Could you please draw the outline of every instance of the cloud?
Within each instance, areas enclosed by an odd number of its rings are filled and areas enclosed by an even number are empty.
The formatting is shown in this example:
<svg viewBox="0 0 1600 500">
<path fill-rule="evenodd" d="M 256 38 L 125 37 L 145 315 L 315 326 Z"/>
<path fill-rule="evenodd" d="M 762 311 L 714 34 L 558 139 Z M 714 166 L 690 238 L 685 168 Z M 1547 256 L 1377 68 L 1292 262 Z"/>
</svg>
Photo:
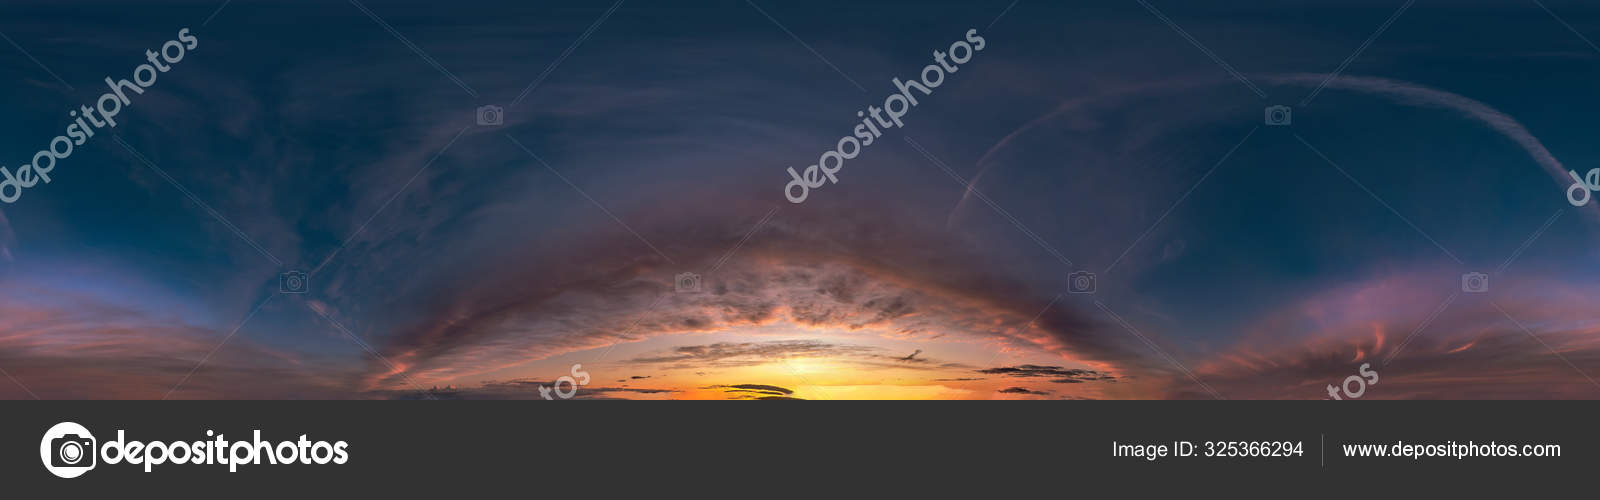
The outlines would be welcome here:
<svg viewBox="0 0 1600 500">
<path fill-rule="evenodd" d="M 760 342 L 722 342 L 710 344 L 678 346 L 666 350 L 629 359 L 626 363 L 667 365 L 665 369 L 720 368 L 754 366 L 800 358 L 817 358 L 837 360 L 868 368 L 881 369 L 907 369 L 928 371 L 969 369 L 967 365 L 954 362 L 942 362 L 929 358 L 912 358 L 884 354 L 884 349 L 878 347 L 835 343 L 813 340 L 784 340 Z"/>
<path fill-rule="evenodd" d="M 1116 382 L 1116 377 L 1104 372 L 1085 369 L 1068 369 L 1058 366 L 1043 366 L 1026 364 L 1012 367 L 1001 367 L 978 370 L 978 372 L 986 374 L 1028 378 L 1037 377 L 1053 377 L 1052 383 L 1080 383 L 1088 381 L 1097 381 Z"/>
<path fill-rule="evenodd" d="M 753 392 L 768 393 L 782 395 L 791 395 L 795 392 L 789 389 L 777 386 L 757 384 L 740 384 L 736 385 L 717 385 L 702 387 L 705 389 L 723 389 L 727 392 Z"/>
<path fill-rule="evenodd" d="M 1462 95 L 1409 82 L 1382 77 L 1345 75 L 1329 80 L 1327 74 L 1309 73 L 1262 75 L 1264 81 L 1282 85 L 1317 86 L 1326 82 L 1327 88 L 1357 91 L 1393 99 L 1405 104 L 1438 108 L 1453 111 L 1489 127 L 1517 144 L 1559 184 L 1565 186 L 1572 183 L 1565 166 L 1522 123 L 1511 116 L 1485 103 Z M 958 213 L 971 196 L 983 175 L 994 165 L 997 154 L 1027 133 L 1074 112 L 1144 96 L 1200 90 L 1207 87 L 1234 84 L 1234 80 L 1221 78 L 1185 78 L 1162 80 L 1117 86 L 1108 90 L 1070 99 L 1008 134 L 988 149 L 977 162 L 980 168 L 952 214 Z"/>
<path fill-rule="evenodd" d="M 835 357 L 860 356 L 878 350 L 872 347 L 843 345 L 811 340 L 790 340 L 786 341 L 732 343 L 723 342 L 706 345 L 692 345 L 675 347 L 660 355 L 636 357 L 625 362 L 639 364 L 673 364 L 675 368 L 702 367 L 730 367 L 753 366 L 795 357 Z"/>
<path fill-rule="evenodd" d="M 802 400 L 804 399 L 792 396 L 796 391 L 783 387 L 761 384 L 738 384 L 736 385 L 716 385 L 701 387 L 701 389 L 721 389 L 723 393 L 729 395 L 729 399 L 746 400 Z"/>
<path fill-rule="evenodd" d="M 428 399 L 465 400 L 543 400 L 544 398 L 538 388 L 542 386 L 554 391 L 558 382 L 532 379 L 515 379 L 503 381 L 487 381 L 474 388 L 462 388 L 432 389 L 423 391 L 411 390 L 381 390 L 368 392 L 365 396 L 376 399 L 394 399 L 405 400 Z M 627 394 L 650 395 L 669 395 L 681 392 L 675 389 L 592 386 L 580 386 L 570 399 L 623 399 L 619 395 Z"/>
<path fill-rule="evenodd" d="M 1015 386 L 999 390 L 998 393 L 1013 394 L 1042 395 L 1049 395 L 1050 391 L 1036 391 L 1021 387 L 1015 387 Z"/>
<path fill-rule="evenodd" d="M 326 311 L 403 370 L 372 362 L 358 385 L 367 390 L 405 389 L 407 378 L 428 384 L 478 378 L 557 355 L 659 337 L 772 325 L 916 340 L 978 341 L 1111 363 L 1145 363 L 1120 335 L 1104 335 L 1090 312 L 1059 305 L 1034 322 L 1029 321 L 1050 299 L 1026 277 L 974 267 L 992 244 L 968 241 L 925 219 L 928 208 L 948 204 L 949 180 L 936 176 L 911 186 L 899 174 L 928 168 L 924 160 L 881 149 L 861 159 L 854 185 L 800 211 L 773 194 L 771 174 L 746 165 L 779 163 L 838 135 L 832 96 L 790 91 L 806 85 L 785 82 L 791 59 L 760 56 L 747 44 L 718 39 L 669 49 L 637 63 L 639 85 L 580 79 L 545 84 L 499 128 L 473 128 L 456 138 L 472 117 L 455 87 L 434 77 L 374 82 L 373 75 L 406 74 L 417 62 L 386 39 L 358 40 L 266 81 L 298 81 L 274 92 L 203 92 L 197 104 L 234 103 L 261 121 L 233 117 L 194 154 L 214 159 L 238 145 L 268 167 L 269 182 L 206 181 L 201 197 L 232 200 L 223 212 L 251 214 L 239 225 L 290 264 L 314 267 L 333 256 L 311 282 Z M 440 32 L 430 49 L 507 60 L 548 40 L 536 30 L 507 28 L 501 36 L 541 43 L 495 44 L 483 53 L 482 31 L 453 29 Z M 528 82 L 493 71 L 460 73 L 483 95 L 516 95 Z M 674 294 L 671 277 L 680 272 L 704 272 L 705 294 Z M 856 361 L 951 369 L 921 356 L 872 358 L 863 354 Z M 613 52 L 563 70 L 607 72 L 624 52 Z M 681 363 L 735 364 L 763 358 L 752 354 L 720 359 L 684 358 Z M 897 185 L 895 199 L 859 191 L 875 185 Z M 327 129 L 351 130 L 354 140 L 325 143 Z M 267 186 L 228 198 L 229 186 Z M 539 162 L 505 139 L 507 134 L 541 157 Z M 792 95 L 782 109 L 773 109 L 771 95 Z M 783 207 L 766 225 L 755 226 L 775 206 Z M 341 60 L 375 60 L 360 70 Z M 208 164 L 185 155 L 183 165 Z M 304 176 L 311 164 L 324 175 Z M 230 77 L 247 83 L 254 73 Z"/>
<path fill-rule="evenodd" d="M 12 281 L 0 284 L 0 295 L 9 298 L 0 302 L 0 366 L 9 376 L 0 380 L 0 399 L 84 399 L 311 399 L 351 397 L 358 390 L 349 383 L 358 372 L 346 367 L 312 359 L 255 341 L 248 328 L 219 327 L 192 323 L 173 313 L 155 314 L 145 312 L 141 306 L 107 298 L 98 291 L 55 288 L 41 283 Z"/>
<path fill-rule="evenodd" d="M 1591 298 L 1600 294 L 1600 287 L 1559 285 L 1549 280 L 1531 280 L 1523 284 L 1502 280 L 1491 295 L 1461 294 L 1452 298 L 1449 290 L 1439 290 L 1429 273 L 1416 272 L 1332 289 L 1261 317 L 1235 347 L 1216 353 L 1194 367 L 1196 375 L 1229 399 L 1326 399 L 1326 386 L 1357 374 L 1363 364 L 1380 375 L 1380 381 L 1368 388 L 1363 399 L 1600 399 L 1600 324 L 1594 323 Z M 1169 398 L 1207 398 L 1198 388 L 1180 380 L 1170 385 Z"/>
<path fill-rule="evenodd" d="M 1036 363 L 982 371 L 1000 382 L 1076 384 L 1121 391 L 1139 381 L 1173 397 L 1192 396 L 1187 381 L 1114 324 L 1074 301 L 1051 302 L 1058 273 L 1011 256 L 1038 250 L 1007 221 L 958 226 L 928 214 L 966 203 L 980 187 L 1041 233 L 1041 238 L 1087 265 L 1136 241 L 1152 217 L 1182 200 L 1187 178 L 1161 165 L 1202 161 L 1201 171 L 1231 142 L 1150 144 L 1155 133 L 1214 118 L 1217 112 L 1241 127 L 1236 108 L 1167 105 L 1182 94 L 1233 80 L 1132 78 L 1116 71 L 1059 79 L 1024 60 L 992 59 L 990 69 L 1026 68 L 1025 78 L 998 78 L 1003 92 L 1035 89 L 1023 102 L 1065 103 L 996 142 L 972 163 L 985 144 L 937 138 L 970 137 L 988 143 L 998 134 L 940 134 L 970 131 L 971 120 L 930 120 L 918 135 L 972 184 L 956 185 L 896 140 L 852 162 L 847 180 L 800 208 L 781 201 L 773 175 L 838 136 L 838 96 L 787 80 L 805 52 L 761 49 L 793 45 L 788 39 L 718 33 L 713 39 L 675 41 L 642 58 L 647 38 L 585 48 L 593 56 L 570 61 L 561 71 L 600 77 L 552 79 L 496 128 L 466 128 L 473 104 L 439 75 L 393 79 L 418 72 L 418 60 L 369 23 L 355 39 L 288 66 L 249 64 L 251 57 L 195 56 L 144 99 L 128 140 L 291 267 L 321 268 L 306 298 L 280 298 L 218 350 L 279 270 L 163 181 L 130 161 L 136 188 L 122 174 L 28 199 L 126 193 L 43 221 L 35 209 L 0 212 L 0 272 L 51 249 L 100 248 L 138 266 L 183 300 L 151 300 L 143 289 L 125 289 L 121 298 L 40 295 L 37 282 L 0 275 L 0 364 L 42 397 L 158 397 L 207 359 L 174 397 L 398 397 L 413 389 L 407 379 L 446 386 L 439 398 L 533 398 L 546 381 L 522 378 L 452 389 L 446 382 L 524 375 L 529 363 L 574 352 L 680 335 L 779 328 L 796 340 L 685 345 L 628 359 L 638 369 L 691 369 L 698 375 L 793 358 L 829 358 L 863 369 L 929 371 L 936 381 L 975 381 L 976 367 L 938 358 L 965 346 L 996 344 Z M 1581 395 L 1596 371 L 1590 287 L 1532 299 L 1496 298 L 1518 324 L 1484 303 L 1464 297 L 1401 351 L 1404 338 L 1442 299 L 1421 286 L 1341 291 L 1272 310 L 1247 328 L 1175 321 L 1147 329 L 1152 338 L 1233 397 L 1292 397 L 1399 351 L 1370 397 Z M 506 18 L 491 31 L 458 23 L 430 34 L 429 48 L 486 96 L 517 94 L 527 77 L 470 61 L 500 61 L 570 44 L 544 28 L 574 22 Z M 1328 87 L 1450 110 L 1482 123 L 1515 143 L 1564 183 L 1564 170 L 1544 144 L 1511 116 L 1470 98 L 1397 80 L 1342 76 Z M 1206 251 L 1207 241 L 1146 241 L 1119 271 L 1128 277 L 1102 281 L 1104 298 L 1138 324 L 1165 299 L 1114 301 L 1117 287 L 1160 283 L 1127 268 Z M 1087 171 L 1093 158 L 1042 153 L 1015 140 L 1030 131 L 1065 131 L 1087 143 L 1114 137 L 1106 162 L 1119 168 Z M 1038 106 L 964 106 L 988 113 L 989 124 L 1023 123 Z M 348 326 L 399 370 L 352 346 L 304 303 Z M 1012 179 L 1049 196 L 1000 196 L 998 164 L 1028 169 Z M 108 227 L 81 214 L 116 213 L 119 227 L 163 227 L 162 231 L 108 231 L 92 239 L 74 228 Z M 673 394 L 669 389 L 584 387 L 578 398 Z M 680 271 L 705 273 L 705 292 L 674 293 L 671 277 Z M 952 110 L 993 95 L 979 86 L 939 95 Z M 212 45 L 243 54 L 283 48 L 239 37 Z M 82 41 L 99 48 L 149 42 L 119 31 Z M 1112 108 L 1157 95 L 1155 118 Z M 730 397 L 787 397 L 793 392 L 727 387 Z M 1278 75 L 1274 84 L 1312 85 L 1323 75 Z M 907 352 L 870 347 L 878 338 L 928 348 Z M 1174 214 L 1181 218 L 1219 184 L 1211 181 Z M 1071 183 L 1033 176 L 1062 166 Z M 629 81 L 606 83 L 616 67 L 632 68 Z M 803 341 L 805 337 L 855 335 L 862 341 Z M 27 394 L 0 379 L 0 397 Z M 114 279 L 82 279 L 94 287 L 121 287 Z M 849 56 L 880 63 L 872 49 Z M 1104 193 L 1138 193 L 1108 204 Z M 541 162 L 504 137 L 517 137 Z M 1285 275 L 1241 277 L 1284 282 Z"/>
<path fill-rule="evenodd" d="M 844 200 L 804 211 L 783 210 L 757 228 L 774 201 L 753 186 L 748 197 L 739 193 L 713 204 L 696 202 L 694 197 L 676 199 L 673 211 L 610 209 L 638 233 L 637 237 L 596 211 L 599 220 L 536 228 L 541 238 L 495 237 L 492 246 L 479 246 L 479 234 L 504 232 L 488 228 L 523 225 L 524 209 L 479 212 L 484 219 L 457 228 L 441 225 L 441 231 L 459 232 L 460 242 L 429 253 L 431 261 L 447 265 L 420 265 L 404 279 L 367 276 L 361 286 L 381 286 L 393 292 L 365 303 L 344 297 L 327 301 L 353 331 L 370 332 L 372 345 L 413 379 L 429 383 L 454 380 L 517 367 L 555 355 L 666 336 L 788 324 L 802 330 L 849 332 L 901 340 L 979 341 L 1076 359 L 1144 363 L 1144 356 L 1121 335 L 1102 331 L 1090 313 L 1060 304 L 1030 323 L 1050 299 L 1023 281 L 968 265 L 980 251 L 896 204 L 875 200 Z M 763 358 L 762 353 L 722 354 L 709 345 L 704 353 L 691 350 L 639 356 L 639 363 L 751 364 Z M 724 263 L 703 278 L 704 294 L 674 293 L 671 277 L 684 270 L 702 270 Z M 366 383 L 373 389 L 403 387 L 405 379 L 376 364 Z M 841 215 L 863 211 L 882 212 L 888 220 L 920 222 L 886 224 Z M 769 348 L 796 351 L 852 348 L 792 345 Z M 333 286 L 349 287 L 341 270 L 328 277 Z M 898 365 L 939 365 L 919 355 Z M 858 351 L 860 361 L 894 362 L 904 355 L 874 359 Z M 672 258 L 672 263 L 643 245 L 642 239 Z M 395 311 L 374 316 L 360 311 Z M 342 258 L 362 259 L 359 251 Z M 835 351 L 815 355 L 852 355 Z"/>
</svg>

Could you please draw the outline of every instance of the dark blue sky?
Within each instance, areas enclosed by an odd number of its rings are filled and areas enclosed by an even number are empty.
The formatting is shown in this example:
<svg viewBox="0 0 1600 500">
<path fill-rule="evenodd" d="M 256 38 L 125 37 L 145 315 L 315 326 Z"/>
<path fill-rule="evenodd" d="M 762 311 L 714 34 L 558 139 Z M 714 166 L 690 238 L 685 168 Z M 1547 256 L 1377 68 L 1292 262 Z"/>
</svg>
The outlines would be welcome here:
<svg viewBox="0 0 1600 500">
<path fill-rule="evenodd" d="M 927 348 L 950 380 L 991 366 L 994 352 L 1117 374 L 1124 383 L 1054 396 L 1312 398 L 1363 363 L 1388 358 L 1385 397 L 1595 397 L 1600 208 L 1570 206 L 1556 167 L 1586 172 L 1600 161 L 1591 119 L 1600 106 L 1599 12 L 1578 2 L 1163 2 L 740 2 L 234 2 L 13 2 L 0 8 L 0 110 L 0 164 L 15 169 L 73 122 L 66 112 L 92 103 L 185 27 L 199 44 L 104 129 L 0 215 L 0 366 L 15 380 L 0 383 L 0 397 L 386 397 L 419 387 L 552 379 L 578 358 L 621 380 L 667 351 L 708 343 L 825 342 L 829 354 L 751 349 L 754 362 L 840 356 L 865 364 L 861 349 Z M 971 28 L 988 44 L 826 186 L 798 205 L 784 200 L 780 187 L 860 122 L 855 113 L 889 95 Z M 692 358 L 660 390 L 775 381 L 691 375 Z M 683 271 L 705 274 L 706 295 L 675 294 L 672 278 Z M 903 374 L 865 370 L 833 385 L 888 385 Z M 280 294 L 281 275 L 311 272 L 307 293 Z M 1072 271 L 1096 273 L 1096 294 L 1069 293 Z M 940 397 L 994 397 L 986 388 L 946 383 Z M 504 107 L 504 125 L 478 125 L 475 112 L 485 104 Z M 1490 273 L 1489 293 L 1463 292 L 1462 274 Z M 1264 124 L 1264 107 L 1292 106 L 1292 125 Z"/>
</svg>

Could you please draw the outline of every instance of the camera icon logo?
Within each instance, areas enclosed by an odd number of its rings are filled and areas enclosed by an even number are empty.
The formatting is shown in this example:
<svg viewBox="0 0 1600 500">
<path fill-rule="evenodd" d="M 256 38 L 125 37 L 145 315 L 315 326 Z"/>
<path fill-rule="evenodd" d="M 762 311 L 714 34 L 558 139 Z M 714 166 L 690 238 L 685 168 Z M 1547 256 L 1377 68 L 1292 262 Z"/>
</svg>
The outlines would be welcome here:
<svg viewBox="0 0 1600 500">
<path fill-rule="evenodd" d="M 679 292 L 696 293 L 701 291 L 701 275 L 695 273 L 686 272 L 676 275 L 674 282 L 675 290 Z"/>
<path fill-rule="evenodd" d="M 98 451 L 95 439 L 87 429 L 79 424 L 71 422 L 61 422 L 51 427 L 42 438 L 40 446 L 41 460 L 46 469 L 58 477 L 67 478 L 78 477 L 96 466 Z"/>
<path fill-rule="evenodd" d="M 1090 294 L 1095 293 L 1097 281 L 1095 273 L 1086 271 L 1079 271 L 1068 274 L 1069 284 L 1068 291 L 1071 293 L 1085 293 Z"/>
<path fill-rule="evenodd" d="M 481 126 L 498 126 L 503 124 L 503 108 L 493 105 L 487 105 L 477 108 L 476 114 L 477 124 Z"/>
<path fill-rule="evenodd" d="M 1483 293 L 1488 291 L 1489 287 L 1489 276 L 1480 272 L 1470 272 L 1462 275 L 1462 291 L 1469 293 Z"/>
<path fill-rule="evenodd" d="M 1292 108 L 1284 105 L 1274 105 L 1265 108 L 1265 124 L 1269 126 L 1284 126 L 1291 125 L 1292 121 Z"/>
<path fill-rule="evenodd" d="M 296 271 L 290 271 L 280 274 L 280 293 L 291 294 L 303 294 L 308 292 L 308 277 L 304 272 Z"/>
</svg>

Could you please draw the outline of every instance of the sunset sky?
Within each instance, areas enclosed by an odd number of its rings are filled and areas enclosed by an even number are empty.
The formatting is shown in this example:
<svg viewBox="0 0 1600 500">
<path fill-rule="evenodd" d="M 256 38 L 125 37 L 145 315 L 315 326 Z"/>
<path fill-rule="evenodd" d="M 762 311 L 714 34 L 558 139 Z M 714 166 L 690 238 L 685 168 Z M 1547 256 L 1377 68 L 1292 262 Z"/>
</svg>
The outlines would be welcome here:
<svg viewBox="0 0 1600 500">
<path fill-rule="evenodd" d="M 1600 9 L 1577 2 L 1291 2 L 1114 2 L 1092 8 L 1045 1 L 893 2 L 585 2 L 245 1 L 164 2 L 24 1 L 0 5 L 1 166 L 22 166 L 97 98 L 185 27 L 199 45 L 118 116 L 119 125 L 93 138 L 0 213 L 0 399 L 542 399 L 538 388 L 580 369 L 590 377 L 576 399 L 1319 399 L 1366 363 L 1382 375 L 1364 399 L 1598 398 L 1600 385 L 1600 203 L 1569 205 L 1567 171 L 1600 167 L 1593 117 L 1600 112 Z M 800 205 L 785 200 L 781 187 L 859 123 L 856 112 L 881 102 L 972 28 L 988 43 L 911 112 Z M 280 294 L 280 275 L 307 272 L 307 293 Z M 1291 105 L 1292 125 L 1265 125 L 1263 109 Z M 1096 293 L 1072 293 L 1072 272 L 1094 272 Z M 1488 274 L 1487 293 L 1463 292 L 1463 273 Z M 504 107 L 504 125 L 478 125 L 482 105 Z M 677 291 L 679 273 L 699 274 L 700 290 Z"/>
</svg>

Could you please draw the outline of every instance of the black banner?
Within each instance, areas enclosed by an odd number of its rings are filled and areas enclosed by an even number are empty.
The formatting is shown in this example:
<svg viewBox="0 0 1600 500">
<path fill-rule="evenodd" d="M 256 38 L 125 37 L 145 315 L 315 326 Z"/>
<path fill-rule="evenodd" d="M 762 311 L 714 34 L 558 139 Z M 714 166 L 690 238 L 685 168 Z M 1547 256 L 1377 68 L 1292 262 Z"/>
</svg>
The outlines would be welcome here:
<svg viewBox="0 0 1600 500">
<path fill-rule="evenodd" d="M 295 493 L 359 492 L 366 495 L 477 497 L 554 488 L 612 497 L 643 494 L 734 494 L 787 485 L 845 492 L 858 487 L 937 491 L 955 487 L 992 492 L 1051 492 L 1089 486 L 1186 491 L 1199 481 L 1226 481 L 1236 491 L 1269 491 L 1274 484 L 1325 485 L 1385 484 L 1448 489 L 1520 483 L 1577 484 L 1600 464 L 1600 445 L 1591 429 L 1595 402 L 1320 402 L 714 403 L 639 403 L 416 402 L 24 402 L 3 404 L 7 424 L 0 445 L 6 481 L 35 497 L 135 491 Z M 96 464 L 76 477 L 59 478 L 42 462 L 45 434 L 60 422 L 76 422 L 93 434 Z M 344 444 L 345 463 L 319 463 L 318 441 Z M 212 463 L 172 463 L 180 447 Z M 222 464 L 222 455 L 253 459 L 249 464 Z M 70 440 L 49 442 L 51 454 L 71 447 Z"/>
</svg>

